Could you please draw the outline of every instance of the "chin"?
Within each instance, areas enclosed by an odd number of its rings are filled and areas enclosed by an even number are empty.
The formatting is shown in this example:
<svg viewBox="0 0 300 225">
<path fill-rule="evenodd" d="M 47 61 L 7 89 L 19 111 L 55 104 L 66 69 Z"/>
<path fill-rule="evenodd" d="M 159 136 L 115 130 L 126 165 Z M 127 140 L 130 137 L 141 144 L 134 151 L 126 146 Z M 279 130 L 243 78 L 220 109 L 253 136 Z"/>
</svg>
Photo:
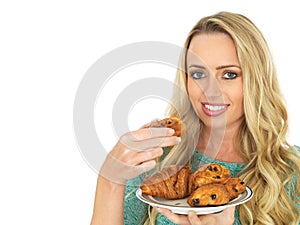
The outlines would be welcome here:
<svg viewBox="0 0 300 225">
<path fill-rule="evenodd" d="M 226 129 L 227 125 L 227 123 L 226 116 L 224 115 L 222 116 L 214 117 L 206 118 L 208 117 L 199 116 L 200 119 L 205 127 L 212 129 L 222 129 L 222 128 Z"/>
</svg>

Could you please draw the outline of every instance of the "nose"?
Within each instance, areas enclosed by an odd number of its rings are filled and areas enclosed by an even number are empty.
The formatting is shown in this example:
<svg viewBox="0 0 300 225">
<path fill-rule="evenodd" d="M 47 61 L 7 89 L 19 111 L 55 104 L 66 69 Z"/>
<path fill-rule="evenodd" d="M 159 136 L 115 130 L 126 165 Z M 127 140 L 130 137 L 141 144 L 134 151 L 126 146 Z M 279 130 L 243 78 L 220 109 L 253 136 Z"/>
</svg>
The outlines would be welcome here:
<svg viewBox="0 0 300 225">
<path fill-rule="evenodd" d="M 203 90 L 204 94 L 208 97 L 220 97 L 222 96 L 222 92 L 219 84 L 215 77 L 216 76 L 209 76 L 207 80 L 206 84 L 203 85 Z"/>
<path fill-rule="evenodd" d="M 221 86 L 216 78 L 212 72 L 203 80 L 201 80 L 197 82 L 199 87 L 202 91 L 208 101 L 208 102 L 223 103 L 224 103 L 224 99 L 223 92 Z"/>
</svg>

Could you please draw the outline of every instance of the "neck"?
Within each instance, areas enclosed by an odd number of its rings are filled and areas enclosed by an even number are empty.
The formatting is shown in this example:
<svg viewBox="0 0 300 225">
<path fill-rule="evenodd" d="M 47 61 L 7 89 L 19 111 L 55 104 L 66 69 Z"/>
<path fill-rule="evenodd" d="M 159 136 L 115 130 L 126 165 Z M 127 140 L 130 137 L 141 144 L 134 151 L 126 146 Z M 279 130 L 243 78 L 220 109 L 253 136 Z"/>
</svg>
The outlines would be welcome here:
<svg viewBox="0 0 300 225">
<path fill-rule="evenodd" d="M 242 156 L 240 146 L 237 141 L 238 136 L 239 128 L 217 128 L 211 129 L 213 128 L 204 127 L 201 132 L 199 136 L 197 150 L 208 156 L 215 159 L 228 162 L 244 163 L 245 162 Z"/>
</svg>

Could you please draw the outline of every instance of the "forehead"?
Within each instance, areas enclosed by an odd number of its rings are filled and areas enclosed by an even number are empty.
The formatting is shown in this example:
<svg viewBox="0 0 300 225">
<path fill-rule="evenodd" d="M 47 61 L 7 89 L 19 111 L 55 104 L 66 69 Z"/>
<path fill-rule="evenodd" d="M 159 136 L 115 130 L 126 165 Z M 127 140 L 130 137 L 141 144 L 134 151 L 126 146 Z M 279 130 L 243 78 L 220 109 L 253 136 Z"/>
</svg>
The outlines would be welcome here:
<svg viewBox="0 0 300 225">
<path fill-rule="evenodd" d="M 194 64 L 205 64 L 210 67 L 217 67 L 221 65 L 227 65 L 232 64 L 239 65 L 239 62 L 236 51 L 236 48 L 233 41 L 229 35 L 222 33 L 213 33 L 211 34 L 201 34 L 195 35 L 192 39 L 190 43 L 189 50 L 187 57 L 187 65 Z"/>
</svg>

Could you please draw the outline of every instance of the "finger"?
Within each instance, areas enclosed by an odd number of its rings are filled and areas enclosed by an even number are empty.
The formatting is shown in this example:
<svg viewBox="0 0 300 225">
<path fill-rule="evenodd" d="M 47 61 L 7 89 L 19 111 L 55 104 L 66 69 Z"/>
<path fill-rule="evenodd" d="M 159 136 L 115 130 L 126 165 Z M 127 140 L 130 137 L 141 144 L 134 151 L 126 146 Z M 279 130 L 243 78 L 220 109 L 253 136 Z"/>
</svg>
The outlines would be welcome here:
<svg viewBox="0 0 300 225">
<path fill-rule="evenodd" d="M 147 151 L 139 152 L 136 156 L 136 157 L 132 159 L 134 160 L 133 163 L 134 165 L 138 165 L 144 162 L 151 161 L 149 160 L 154 160 L 155 158 L 160 157 L 163 153 L 163 149 L 161 148 L 156 148 L 151 151 Z"/>
<path fill-rule="evenodd" d="M 117 159 L 110 155 L 108 155 L 101 168 L 99 172 L 99 175 L 106 178 L 106 179 L 111 181 L 112 182 L 120 184 L 125 185 L 127 180 L 136 177 L 140 174 L 144 172 L 148 171 L 154 168 L 156 164 L 155 160 L 150 160 L 146 162 L 144 162 L 137 166 L 133 166 L 123 162 L 118 159 Z"/>
<path fill-rule="evenodd" d="M 144 162 L 150 161 L 156 159 L 154 158 L 160 157 L 163 153 L 163 149 L 161 148 L 156 148 L 149 151 L 141 151 L 137 152 L 135 151 L 131 151 L 131 154 L 129 154 L 126 156 L 127 160 L 126 162 L 131 165 L 134 166 L 136 166 L 141 164 Z"/>
<path fill-rule="evenodd" d="M 231 207 L 227 207 L 224 211 L 227 211 L 229 213 L 234 213 L 235 211 L 235 206 L 229 206 Z"/>
<path fill-rule="evenodd" d="M 197 225 L 201 224 L 203 225 L 218 224 L 222 224 L 226 225 L 233 224 L 234 220 L 234 213 L 235 207 L 231 207 L 226 209 L 221 212 L 217 213 L 204 215 L 198 216 L 193 212 L 189 212 L 189 220 L 192 225 Z"/>
<path fill-rule="evenodd" d="M 173 129 L 169 128 L 144 128 L 128 133 L 126 137 L 133 141 L 137 141 L 147 139 L 155 138 L 157 137 L 172 136 L 175 132 Z"/>
<path fill-rule="evenodd" d="M 146 161 L 137 166 L 136 167 L 137 170 L 142 173 L 146 172 L 152 169 L 156 166 L 156 161 L 154 160 L 149 160 L 151 161 Z"/>
<path fill-rule="evenodd" d="M 173 146 L 178 144 L 181 142 L 181 138 L 176 136 L 162 137 L 151 138 L 142 140 L 132 140 L 132 138 L 127 135 L 125 136 L 124 136 L 120 139 L 120 143 L 126 148 L 131 150 L 139 152 L 140 151 L 152 150 L 152 149 L 160 147 L 164 147 Z"/>
<path fill-rule="evenodd" d="M 227 221 L 234 221 L 235 217 L 234 219 L 235 207 L 236 206 L 233 206 L 226 208 L 222 213 L 226 218 Z"/>
<path fill-rule="evenodd" d="M 135 166 L 140 164 L 146 161 L 152 160 L 156 158 L 161 156 L 163 154 L 163 150 L 161 147 L 144 150 L 142 149 L 138 149 L 142 147 L 131 146 L 131 149 L 127 148 L 125 148 L 129 146 L 125 146 L 119 143 L 118 142 L 114 149 L 110 152 L 110 156 L 113 157 L 119 161 L 124 163 L 130 166 Z M 143 149 L 146 146 L 142 146 Z"/>
<path fill-rule="evenodd" d="M 200 225 L 202 224 L 199 218 L 195 212 L 194 211 L 190 211 L 188 212 L 188 216 L 189 222 L 193 225 Z"/>
<path fill-rule="evenodd" d="M 173 146 L 178 144 L 181 142 L 181 138 L 180 137 L 172 136 L 170 137 L 164 137 L 154 138 L 136 142 L 131 143 L 131 150 L 140 151 L 145 151 L 155 149 L 153 148 L 164 147 Z M 128 145 L 127 147 L 129 147 Z"/>
<path fill-rule="evenodd" d="M 176 224 L 185 225 L 186 225 L 190 224 L 186 216 L 182 216 L 182 215 L 175 214 L 169 210 L 164 208 L 156 208 L 158 212 L 165 216 L 166 217 L 172 222 Z"/>
</svg>

